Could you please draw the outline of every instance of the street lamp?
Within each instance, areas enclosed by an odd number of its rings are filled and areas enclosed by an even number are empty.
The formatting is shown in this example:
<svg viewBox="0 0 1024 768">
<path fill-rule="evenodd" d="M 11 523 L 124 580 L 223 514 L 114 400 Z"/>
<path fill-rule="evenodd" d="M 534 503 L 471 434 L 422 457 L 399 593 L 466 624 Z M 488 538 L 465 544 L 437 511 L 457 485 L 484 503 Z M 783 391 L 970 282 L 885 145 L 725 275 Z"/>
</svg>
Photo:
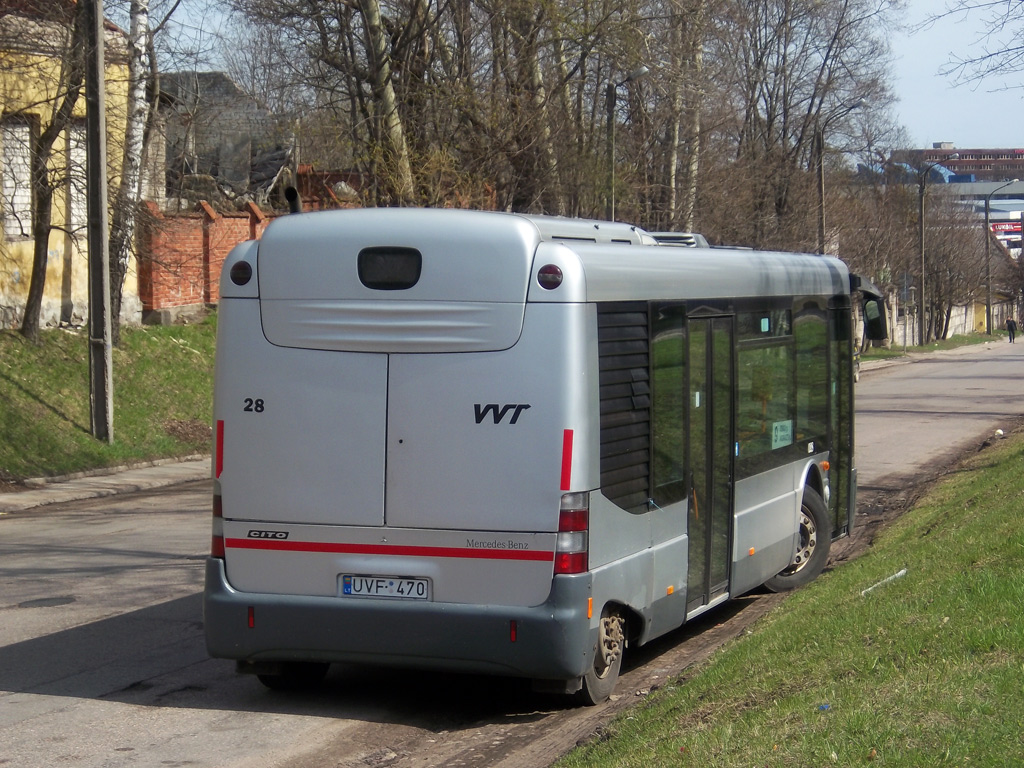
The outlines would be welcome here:
<svg viewBox="0 0 1024 768">
<path fill-rule="evenodd" d="M 817 245 L 819 253 L 825 253 L 825 185 L 824 162 L 824 132 L 830 123 L 839 118 L 844 117 L 853 111 L 868 105 L 868 100 L 862 98 L 825 119 L 824 123 L 819 123 L 816 119 L 815 134 L 815 146 L 818 200 L 818 222 Z"/>
<path fill-rule="evenodd" d="M 919 334 L 919 345 L 923 347 L 925 343 L 925 307 L 926 303 L 925 280 L 925 251 L 924 240 L 925 196 L 928 177 L 931 170 L 950 160 L 959 159 L 959 153 L 953 153 L 941 161 L 937 161 L 926 166 L 919 172 L 919 232 L 920 280 L 920 299 L 918 307 Z"/>
<path fill-rule="evenodd" d="M 619 82 L 609 81 L 606 87 L 607 129 L 608 181 L 610 193 L 607 215 L 608 221 L 614 221 L 615 215 L 615 111 L 617 99 L 617 89 L 622 86 L 646 76 L 650 71 L 648 67 L 644 65 L 630 73 Z"/>
<path fill-rule="evenodd" d="M 992 335 L 992 295 L 990 249 L 991 232 L 990 217 L 990 202 L 995 193 L 1019 181 L 1015 178 L 993 189 L 985 198 L 984 216 L 985 242 L 986 286 L 986 335 Z"/>
</svg>

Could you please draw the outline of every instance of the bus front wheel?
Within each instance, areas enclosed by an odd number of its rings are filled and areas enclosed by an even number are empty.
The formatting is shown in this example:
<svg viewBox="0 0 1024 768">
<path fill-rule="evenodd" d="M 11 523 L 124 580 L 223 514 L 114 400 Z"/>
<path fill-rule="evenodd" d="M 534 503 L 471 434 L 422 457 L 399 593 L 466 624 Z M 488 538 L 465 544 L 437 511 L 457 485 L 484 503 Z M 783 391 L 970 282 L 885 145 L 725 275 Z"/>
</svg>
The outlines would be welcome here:
<svg viewBox="0 0 1024 768">
<path fill-rule="evenodd" d="M 797 550 L 790 565 L 785 569 L 767 581 L 765 586 L 772 591 L 777 592 L 791 590 L 809 583 L 819 575 L 827 562 L 831 540 L 831 529 L 825 504 L 820 495 L 813 488 L 804 488 L 799 518 L 799 537 Z"/>
<path fill-rule="evenodd" d="M 582 702 L 588 705 L 596 705 L 608 699 L 615 687 L 619 675 L 625 643 L 625 627 L 623 617 L 615 612 L 605 612 L 600 620 L 597 645 L 592 666 L 584 675 L 582 690 L 578 693 Z"/>
</svg>

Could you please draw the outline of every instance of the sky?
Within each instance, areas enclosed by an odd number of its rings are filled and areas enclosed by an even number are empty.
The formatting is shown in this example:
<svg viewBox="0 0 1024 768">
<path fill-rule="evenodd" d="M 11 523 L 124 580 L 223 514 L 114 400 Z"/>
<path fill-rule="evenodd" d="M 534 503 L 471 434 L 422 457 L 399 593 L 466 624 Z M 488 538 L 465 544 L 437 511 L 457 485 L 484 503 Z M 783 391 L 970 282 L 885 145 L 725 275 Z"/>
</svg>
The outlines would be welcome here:
<svg viewBox="0 0 1024 768">
<path fill-rule="evenodd" d="M 983 82 L 979 85 L 953 85 L 951 78 L 937 73 L 950 60 L 952 52 L 964 57 L 980 51 L 977 41 L 981 29 L 980 18 L 975 14 L 965 17 L 961 14 L 940 21 L 930 28 L 911 35 L 896 33 L 892 38 L 894 57 L 894 89 L 900 100 L 895 106 L 895 111 L 914 148 L 930 148 L 934 142 L 951 142 L 960 148 L 1024 148 L 1024 89 L 999 91 L 1002 81 Z M 943 0 L 909 0 L 905 21 L 912 26 L 944 6 Z M 1024 86 L 1024 71 L 1018 81 Z"/>
</svg>

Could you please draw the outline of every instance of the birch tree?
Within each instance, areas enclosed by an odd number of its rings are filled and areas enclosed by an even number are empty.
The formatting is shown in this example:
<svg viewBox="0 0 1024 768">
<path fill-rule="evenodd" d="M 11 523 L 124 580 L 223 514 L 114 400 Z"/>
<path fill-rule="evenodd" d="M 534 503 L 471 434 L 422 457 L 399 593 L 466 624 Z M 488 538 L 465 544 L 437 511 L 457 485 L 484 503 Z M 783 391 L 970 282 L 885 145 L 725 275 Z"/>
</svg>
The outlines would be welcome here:
<svg viewBox="0 0 1024 768">
<path fill-rule="evenodd" d="M 124 285 L 134 245 L 139 211 L 142 199 L 142 166 L 144 154 L 144 136 L 150 113 L 151 106 L 147 94 L 154 72 L 150 53 L 152 44 L 149 20 L 149 0 L 130 0 L 130 26 L 128 40 L 128 98 L 121 175 L 112 212 L 109 246 L 110 256 L 109 268 L 111 293 L 110 298 L 112 333 L 112 343 L 117 347 L 120 337 L 120 312 Z"/>
<path fill-rule="evenodd" d="M 380 124 L 381 137 L 387 153 L 387 167 L 390 171 L 391 189 L 396 203 L 407 204 L 413 201 L 413 181 L 405 130 L 398 105 L 398 100 L 391 75 L 392 69 L 389 41 L 384 25 L 379 0 L 358 0 L 358 8 L 363 17 L 369 79 L 372 84 L 376 117 Z"/>
</svg>

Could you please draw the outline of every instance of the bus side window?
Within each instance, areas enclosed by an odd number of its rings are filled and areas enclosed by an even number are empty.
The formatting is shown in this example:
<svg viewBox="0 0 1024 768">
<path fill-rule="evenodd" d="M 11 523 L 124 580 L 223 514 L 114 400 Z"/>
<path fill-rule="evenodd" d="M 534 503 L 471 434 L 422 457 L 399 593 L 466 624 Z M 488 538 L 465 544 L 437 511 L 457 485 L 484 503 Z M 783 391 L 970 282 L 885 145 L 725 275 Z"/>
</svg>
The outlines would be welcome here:
<svg viewBox="0 0 1024 768">
<path fill-rule="evenodd" d="M 747 477 L 786 462 L 790 455 L 789 449 L 798 438 L 796 432 L 796 347 L 793 335 L 791 310 L 766 310 L 738 314 L 739 336 L 737 358 L 738 363 L 737 442 L 738 476 Z"/>
<path fill-rule="evenodd" d="M 685 362 L 685 331 L 683 305 L 653 306 L 651 358 L 653 392 L 652 403 L 652 422 L 653 440 L 652 472 L 653 502 L 662 507 L 680 501 L 686 497 L 685 470 L 685 452 L 686 442 L 685 419 L 687 380 Z"/>
<path fill-rule="evenodd" d="M 797 416 L 796 436 L 798 440 L 826 440 L 828 433 L 828 337 L 827 314 L 822 302 L 812 298 L 802 298 L 795 302 L 793 329 L 796 348 L 796 400 Z"/>
<path fill-rule="evenodd" d="M 650 385 L 650 322 L 647 302 L 605 302 L 597 305 L 599 373 L 600 383 L 601 491 L 612 503 L 635 514 L 649 511 L 650 489 L 651 410 Z"/>
<path fill-rule="evenodd" d="M 739 387 L 738 420 L 739 458 L 746 458 L 793 445 L 794 390 L 793 379 L 794 350 L 791 341 L 774 343 L 769 346 L 739 347 Z"/>
</svg>

